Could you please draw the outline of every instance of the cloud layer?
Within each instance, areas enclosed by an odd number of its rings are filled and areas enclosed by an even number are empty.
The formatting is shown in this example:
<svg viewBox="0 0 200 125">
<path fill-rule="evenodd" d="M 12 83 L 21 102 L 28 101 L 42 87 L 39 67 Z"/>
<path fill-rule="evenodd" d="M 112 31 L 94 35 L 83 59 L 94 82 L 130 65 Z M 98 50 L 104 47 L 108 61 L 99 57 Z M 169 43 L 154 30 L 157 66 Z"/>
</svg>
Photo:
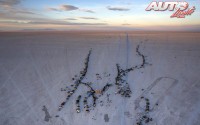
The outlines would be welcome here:
<svg viewBox="0 0 200 125">
<path fill-rule="evenodd" d="M 48 8 L 48 10 L 57 11 L 69 11 L 78 10 L 79 8 L 75 6 L 71 5 L 61 5 L 57 8 L 51 8 L 53 7 Z"/>
<path fill-rule="evenodd" d="M 97 18 L 91 17 L 80 17 L 80 18 L 84 19 L 95 20 L 99 20 Z"/>
<path fill-rule="evenodd" d="M 108 25 L 105 23 L 76 23 L 72 22 L 60 21 L 52 20 L 48 20 L 44 21 L 46 20 L 42 21 L 32 21 L 28 20 L 30 21 L 22 20 L 13 20 L 11 21 L 0 21 L 0 23 L 4 23 L 17 24 L 33 24 L 44 25 L 42 24 L 47 25 L 67 25 L 65 26 L 70 25 L 87 25 L 85 26 L 90 25 Z"/>
<path fill-rule="evenodd" d="M 92 13 L 96 13 L 94 11 L 87 9 L 82 9 L 78 7 L 71 5 L 63 4 L 65 5 L 61 5 L 58 7 L 49 7 L 48 10 L 55 11 L 68 11 L 79 10 L 85 12 Z"/>
<path fill-rule="evenodd" d="M 79 9 L 80 8 L 70 5 L 62 5 L 61 4 L 60 9 L 66 11 L 70 11 Z"/>
<path fill-rule="evenodd" d="M 66 18 L 66 20 L 76 20 L 78 19 L 72 18 Z"/>
<path fill-rule="evenodd" d="M 119 7 L 112 7 L 108 6 L 107 8 L 108 10 L 117 11 L 129 11 L 130 9 L 129 8 Z"/>
<path fill-rule="evenodd" d="M 81 11 L 91 13 L 96 13 L 94 11 L 86 9 L 80 9 Z"/>
<path fill-rule="evenodd" d="M 5 5 L 10 6 L 18 4 L 22 1 L 20 0 L 0 0 L 0 5 Z"/>
</svg>

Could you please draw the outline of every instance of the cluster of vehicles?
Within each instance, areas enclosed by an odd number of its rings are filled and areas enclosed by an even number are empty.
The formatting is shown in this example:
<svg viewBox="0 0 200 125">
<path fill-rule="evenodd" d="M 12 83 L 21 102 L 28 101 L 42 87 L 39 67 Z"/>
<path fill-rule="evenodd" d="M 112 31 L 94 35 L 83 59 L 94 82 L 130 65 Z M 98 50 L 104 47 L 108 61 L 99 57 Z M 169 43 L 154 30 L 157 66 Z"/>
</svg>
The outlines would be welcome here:
<svg viewBox="0 0 200 125">
<path fill-rule="evenodd" d="M 63 101 L 59 107 L 59 112 L 61 110 L 69 99 L 74 93 L 76 91 L 80 84 L 82 84 L 82 80 L 83 80 L 87 72 L 88 67 L 89 59 L 91 52 L 91 50 L 90 50 L 88 55 L 85 61 L 85 66 L 83 70 L 84 71 L 80 71 L 80 77 L 76 79 L 75 84 L 74 84 L 70 86 L 74 88 L 73 89 L 68 91 L 67 93 L 68 93 L 66 100 L 64 102 Z M 66 91 L 66 89 L 61 89 L 61 91 Z M 67 86 L 66 88 L 68 88 Z"/>
<path fill-rule="evenodd" d="M 126 71 L 124 69 L 123 71 L 117 63 L 117 65 L 118 73 L 116 79 L 115 85 L 117 86 L 117 92 L 115 93 L 119 94 L 124 97 L 131 97 L 131 94 L 132 92 L 130 88 L 128 83 L 122 78 L 124 77 L 128 74 L 124 72 Z"/>
<path fill-rule="evenodd" d="M 148 123 L 154 119 L 150 118 L 148 114 L 149 114 L 150 108 L 150 103 L 148 98 L 141 97 L 141 99 L 144 99 L 146 103 L 145 106 L 144 111 L 136 124 L 137 125 L 142 125 L 144 123 Z"/>
</svg>

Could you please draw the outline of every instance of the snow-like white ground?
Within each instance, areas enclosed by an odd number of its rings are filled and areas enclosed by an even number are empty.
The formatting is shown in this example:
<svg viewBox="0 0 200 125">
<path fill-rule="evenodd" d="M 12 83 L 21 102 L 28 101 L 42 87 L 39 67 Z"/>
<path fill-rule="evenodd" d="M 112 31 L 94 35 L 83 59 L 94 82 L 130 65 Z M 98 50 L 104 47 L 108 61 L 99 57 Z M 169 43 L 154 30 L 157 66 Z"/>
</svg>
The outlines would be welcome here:
<svg viewBox="0 0 200 125">
<path fill-rule="evenodd" d="M 200 33 L 150 33 L 134 32 L 124 33 L 120 32 L 106 33 L 89 33 L 79 32 L 75 33 L 59 32 L 51 32 L 49 33 L 0 33 L 0 125 L 136 125 L 139 113 L 143 112 L 145 107 L 144 100 L 141 99 L 142 95 L 150 100 L 150 108 L 155 107 L 147 114 L 154 120 L 146 124 L 142 125 L 200 125 Z M 137 55 L 136 50 L 137 45 L 140 45 L 140 52 L 146 56 L 146 61 L 152 65 L 146 65 L 145 68 L 139 69 L 129 73 L 128 74 L 127 80 L 130 85 L 132 92 L 131 98 L 125 98 L 115 93 L 117 89 L 115 85 L 108 89 L 104 95 L 98 98 L 97 102 L 97 106 L 88 113 L 84 111 L 81 99 L 81 113 L 76 113 L 76 107 L 75 102 L 78 95 L 86 96 L 87 87 L 80 86 L 72 97 L 68 101 L 61 111 L 57 111 L 59 106 L 68 95 L 60 89 L 75 83 L 71 79 L 80 72 L 84 67 L 85 58 L 92 47 L 88 70 L 83 82 L 93 82 L 92 87 L 95 89 L 100 89 L 107 83 L 115 83 L 115 78 L 117 74 L 116 64 L 118 63 L 124 69 L 141 63 L 142 59 Z M 97 79 L 97 72 L 102 79 Z"/>
</svg>

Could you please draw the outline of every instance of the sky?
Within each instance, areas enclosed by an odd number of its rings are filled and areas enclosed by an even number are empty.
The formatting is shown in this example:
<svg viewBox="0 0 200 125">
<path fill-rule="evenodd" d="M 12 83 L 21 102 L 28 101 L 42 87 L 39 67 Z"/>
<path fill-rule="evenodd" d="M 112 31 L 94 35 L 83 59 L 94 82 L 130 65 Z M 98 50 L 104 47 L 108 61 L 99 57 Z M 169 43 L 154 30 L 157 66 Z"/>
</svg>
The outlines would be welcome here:
<svg viewBox="0 0 200 125">
<path fill-rule="evenodd" d="M 144 11 L 152 1 L 150 0 L 39 0 L 0 0 L 0 31 L 25 30 L 90 30 L 158 30 L 181 31 L 200 31 L 200 0 L 186 0 L 189 4 L 189 8 L 195 6 L 196 9 L 192 15 L 187 16 L 184 18 L 169 18 L 175 11 Z"/>
</svg>

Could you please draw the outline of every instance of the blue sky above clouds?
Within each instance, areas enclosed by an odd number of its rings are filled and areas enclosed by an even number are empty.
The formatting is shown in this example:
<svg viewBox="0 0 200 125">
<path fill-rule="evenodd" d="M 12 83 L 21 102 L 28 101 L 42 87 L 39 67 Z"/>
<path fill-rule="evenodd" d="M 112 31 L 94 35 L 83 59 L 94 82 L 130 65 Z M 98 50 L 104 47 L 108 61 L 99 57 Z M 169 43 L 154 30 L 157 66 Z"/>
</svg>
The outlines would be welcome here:
<svg viewBox="0 0 200 125">
<path fill-rule="evenodd" d="M 109 29 L 114 30 L 126 29 L 133 30 L 137 29 L 148 30 L 154 29 L 155 30 L 195 30 L 193 31 L 200 30 L 200 0 L 186 0 L 190 5 L 190 7 L 195 5 L 196 9 L 194 13 L 190 16 L 188 16 L 184 19 L 170 18 L 173 12 L 166 11 L 162 12 L 158 12 L 152 11 L 148 12 L 144 11 L 151 1 L 149 0 L 138 1 L 134 0 L 86 0 L 43 0 L 39 1 L 33 0 L 0 0 L 0 30 L 12 30 L 35 29 L 45 29 L 68 30 L 82 30 L 86 29 L 101 30 Z"/>
</svg>

